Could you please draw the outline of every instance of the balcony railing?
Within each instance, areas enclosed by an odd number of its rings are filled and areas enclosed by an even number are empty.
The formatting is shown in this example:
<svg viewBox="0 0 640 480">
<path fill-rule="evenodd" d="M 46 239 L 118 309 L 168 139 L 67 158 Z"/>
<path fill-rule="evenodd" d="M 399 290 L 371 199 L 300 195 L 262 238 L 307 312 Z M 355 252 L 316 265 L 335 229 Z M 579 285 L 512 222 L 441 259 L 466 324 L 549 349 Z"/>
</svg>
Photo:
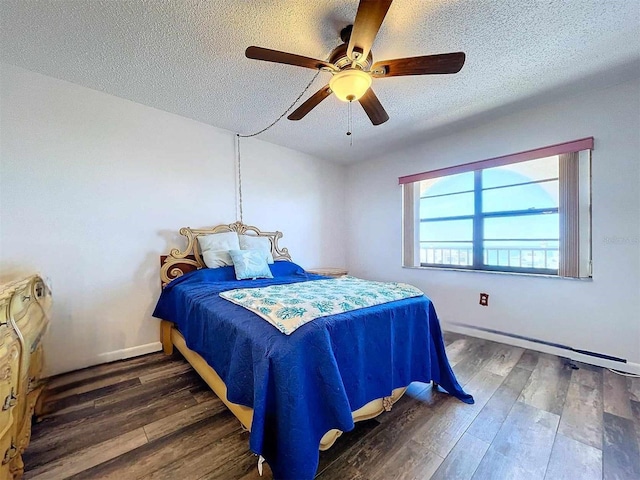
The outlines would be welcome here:
<svg viewBox="0 0 640 480">
<path fill-rule="evenodd" d="M 484 248 L 484 265 L 493 266 L 558 270 L 559 258 L 559 252 L 557 248 L 538 248 L 505 247 L 501 248 Z M 472 248 L 439 247 L 437 248 L 420 248 L 420 260 L 422 264 L 433 265 L 462 266 L 473 266 L 473 252 Z"/>
</svg>

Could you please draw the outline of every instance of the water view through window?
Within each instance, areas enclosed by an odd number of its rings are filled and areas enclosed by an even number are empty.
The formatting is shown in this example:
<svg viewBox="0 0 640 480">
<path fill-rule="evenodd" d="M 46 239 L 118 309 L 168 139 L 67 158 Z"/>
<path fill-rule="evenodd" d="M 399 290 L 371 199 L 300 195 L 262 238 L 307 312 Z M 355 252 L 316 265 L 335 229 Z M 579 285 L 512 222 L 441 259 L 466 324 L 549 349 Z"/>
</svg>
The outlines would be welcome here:
<svg viewBox="0 0 640 480">
<path fill-rule="evenodd" d="M 558 156 L 544 158 L 420 181 L 419 211 L 420 221 L 420 261 L 421 265 L 453 266 L 503 270 L 551 272 L 559 269 L 559 221 L 558 214 L 559 192 L 559 169 Z"/>
</svg>

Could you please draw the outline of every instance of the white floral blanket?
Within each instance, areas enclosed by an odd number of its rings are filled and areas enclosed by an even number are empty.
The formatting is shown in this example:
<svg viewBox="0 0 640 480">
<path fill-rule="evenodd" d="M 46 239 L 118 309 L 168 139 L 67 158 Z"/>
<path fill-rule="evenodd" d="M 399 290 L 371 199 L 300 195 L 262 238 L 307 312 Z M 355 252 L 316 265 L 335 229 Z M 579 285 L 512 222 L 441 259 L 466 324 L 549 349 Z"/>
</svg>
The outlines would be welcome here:
<svg viewBox="0 0 640 480">
<path fill-rule="evenodd" d="M 221 292 L 220 297 L 244 307 L 268 321 L 283 333 L 289 335 L 298 328 L 314 319 L 408 298 L 422 296 L 423 292 L 411 285 L 400 283 L 366 281 L 358 278 L 345 276 L 340 278 L 319 280 L 257 288 L 238 289 Z"/>
</svg>

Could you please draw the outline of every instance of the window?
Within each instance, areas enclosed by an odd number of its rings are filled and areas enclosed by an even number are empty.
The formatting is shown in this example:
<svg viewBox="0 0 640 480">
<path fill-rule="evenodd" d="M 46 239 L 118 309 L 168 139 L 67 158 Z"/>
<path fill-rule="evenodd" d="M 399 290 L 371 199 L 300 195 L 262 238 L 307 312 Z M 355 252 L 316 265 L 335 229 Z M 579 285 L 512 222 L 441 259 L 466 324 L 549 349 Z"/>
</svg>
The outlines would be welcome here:
<svg viewBox="0 0 640 480">
<path fill-rule="evenodd" d="M 556 275 L 571 277 L 586 277 L 591 275 L 590 228 L 590 153 L 594 140 L 590 138 L 569 143 L 401 178 L 404 194 L 404 265 Z"/>
</svg>

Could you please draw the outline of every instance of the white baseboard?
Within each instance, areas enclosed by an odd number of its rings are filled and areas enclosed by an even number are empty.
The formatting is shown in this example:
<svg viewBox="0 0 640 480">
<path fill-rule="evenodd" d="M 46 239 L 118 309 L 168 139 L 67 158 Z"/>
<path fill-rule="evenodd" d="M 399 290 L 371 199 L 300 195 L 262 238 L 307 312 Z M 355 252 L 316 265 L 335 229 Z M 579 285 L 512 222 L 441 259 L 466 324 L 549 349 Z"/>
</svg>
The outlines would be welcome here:
<svg viewBox="0 0 640 480">
<path fill-rule="evenodd" d="M 115 361 L 134 357 L 162 350 L 162 345 L 159 341 L 133 347 L 98 354 L 96 364 L 107 363 Z"/>
<path fill-rule="evenodd" d="M 57 370 L 50 370 L 46 361 L 46 350 L 45 353 L 45 363 L 43 369 L 43 378 L 51 377 L 94 366 L 107 363 L 130 358 L 156 352 L 162 350 L 162 345 L 160 341 L 141 345 L 92 355 L 88 358 L 84 358 L 71 365 L 63 365 Z"/>
<path fill-rule="evenodd" d="M 546 345 L 531 341 L 479 330 L 473 328 L 442 322 L 442 326 L 443 330 L 453 332 L 515 346 L 551 354 L 581 362 L 606 368 L 610 368 L 626 372 L 640 375 L 640 364 L 631 362 L 625 363 L 617 362 L 590 356 L 559 348 Z"/>
</svg>

